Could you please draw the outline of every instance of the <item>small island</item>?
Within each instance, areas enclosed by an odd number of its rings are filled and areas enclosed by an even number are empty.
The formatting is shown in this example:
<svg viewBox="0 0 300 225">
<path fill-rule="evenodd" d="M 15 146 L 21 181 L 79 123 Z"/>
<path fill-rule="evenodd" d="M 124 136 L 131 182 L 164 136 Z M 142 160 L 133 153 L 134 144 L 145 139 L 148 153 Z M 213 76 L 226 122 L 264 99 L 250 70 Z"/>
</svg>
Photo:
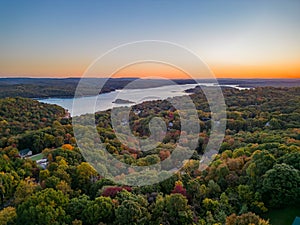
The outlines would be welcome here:
<svg viewBox="0 0 300 225">
<path fill-rule="evenodd" d="M 192 88 L 184 90 L 185 94 L 186 93 L 192 94 L 198 92 L 202 90 L 201 87 L 201 85 L 198 85 L 194 88 Z"/>
<path fill-rule="evenodd" d="M 120 99 L 117 99 L 111 103 L 120 104 L 129 104 L 136 103 L 128 100 Z"/>
</svg>

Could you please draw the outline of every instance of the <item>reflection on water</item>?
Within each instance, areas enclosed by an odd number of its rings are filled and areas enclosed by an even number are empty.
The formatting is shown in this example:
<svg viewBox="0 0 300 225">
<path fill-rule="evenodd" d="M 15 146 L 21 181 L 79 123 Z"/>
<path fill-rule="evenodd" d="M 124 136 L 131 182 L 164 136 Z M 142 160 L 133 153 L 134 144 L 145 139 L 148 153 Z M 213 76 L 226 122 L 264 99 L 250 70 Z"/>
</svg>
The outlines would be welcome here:
<svg viewBox="0 0 300 225">
<path fill-rule="evenodd" d="M 52 104 L 56 104 L 66 109 L 70 112 L 72 116 L 82 115 L 88 113 L 93 113 L 97 111 L 101 111 L 113 108 L 119 106 L 129 106 L 140 103 L 146 101 L 167 99 L 168 97 L 172 97 L 186 95 L 185 90 L 193 88 L 198 85 L 210 86 L 214 86 L 216 84 L 210 83 L 199 84 L 172 85 L 153 88 L 139 89 L 128 89 L 118 90 L 108 93 L 104 93 L 97 96 L 86 97 L 82 97 L 76 100 L 78 104 L 76 109 L 76 113 L 72 112 L 73 102 L 73 98 L 57 98 L 39 99 L 40 103 L 41 102 Z M 112 103 L 117 99 L 127 100 L 135 103 L 125 104 L 116 104 Z M 236 85 L 226 85 L 226 86 L 241 89 L 245 89 L 239 87 Z"/>
</svg>

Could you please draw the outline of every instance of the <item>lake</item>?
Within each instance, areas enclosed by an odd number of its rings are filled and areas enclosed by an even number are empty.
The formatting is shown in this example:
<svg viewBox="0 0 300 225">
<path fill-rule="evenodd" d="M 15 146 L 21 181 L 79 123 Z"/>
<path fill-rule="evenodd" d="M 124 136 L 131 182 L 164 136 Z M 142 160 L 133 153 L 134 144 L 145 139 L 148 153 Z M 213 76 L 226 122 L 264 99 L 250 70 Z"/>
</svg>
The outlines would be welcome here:
<svg viewBox="0 0 300 225">
<path fill-rule="evenodd" d="M 98 96 L 93 96 L 77 98 L 76 101 L 76 109 L 73 109 L 74 98 L 56 98 L 38 99 L 38 101 L 45 103 L 58 105 L 66 109 L 70 112 L 72 116 L 77 116 L 89 113 L 93 113 L 97 111 L 103 111 L 114 107 L 121 106 L 130 106 L 141 103 L 145 101 L 158 100 L 162 100 L 171 97 L 186 95 L 189 94 L 184 92 L 185 90 L 193 88 L 198 85 L 208 86 L 212 86 L 217 85 L 214 83 L 200 83 L 196 84 L 171 85 L 152 88 L 140 89 L 126 89 L 118 90 L 108 93 L 99 94 Z M 121 104 L 113 103 L 117 99 L 121 99 L 135 103 L 131 103 Z M 246 88 L 242 88 L 237 85 L 221 85 L 224 86 L 240 89 L 248 89 Z"/>
</svg>

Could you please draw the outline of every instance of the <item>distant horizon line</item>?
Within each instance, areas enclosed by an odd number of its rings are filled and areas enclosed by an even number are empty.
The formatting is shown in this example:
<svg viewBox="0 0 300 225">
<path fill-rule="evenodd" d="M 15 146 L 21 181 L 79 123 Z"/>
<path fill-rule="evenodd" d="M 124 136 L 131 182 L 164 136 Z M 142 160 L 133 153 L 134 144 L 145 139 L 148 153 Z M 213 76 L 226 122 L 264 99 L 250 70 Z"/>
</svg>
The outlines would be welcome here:
<svg viewBox="0 0 300 225">
<path fill-rule="evenodd" d="M 83 79 L 81 78 L 88 79 L 136 79 L 161 80 L 165 80 L 162 78 L 153 79 L 142 77 L 108 77 L 110 78 L 102 77 L 71 77 L 73 76 L 67 77 L 42 77 L 18 76 L 12 76 L 10 77 L 0 77 L 0 79 L 45 79 Z M 215 79 L 220 80 L 224 79 L 241 80 L 299 80 L 300 78 L 287 77 L 285 78 L 247 78 L 237 77 L 239 78 L 232 77 L 229 77 L 225 78 L 200 78 L 196 80 L 213 80 Z M 173 78 L 170 80 L 193 80 L 193 78 Z"/>
</svg>

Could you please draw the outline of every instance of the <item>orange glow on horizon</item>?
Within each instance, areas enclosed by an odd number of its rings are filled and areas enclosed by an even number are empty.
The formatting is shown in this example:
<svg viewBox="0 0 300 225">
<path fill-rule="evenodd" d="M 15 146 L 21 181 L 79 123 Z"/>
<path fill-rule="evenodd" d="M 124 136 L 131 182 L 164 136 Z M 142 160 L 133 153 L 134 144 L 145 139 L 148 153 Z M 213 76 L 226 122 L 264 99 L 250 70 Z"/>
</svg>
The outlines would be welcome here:
<svg viewBox="0 0 300 225">
<path fill-rule="evenodd" d="M 146 78 L 147 77 L 155 77 L 155 79 L 160 79 L 158 78 L 165 79 L 191 79 L 191 78 L 188 74 L 181 70 L 175 67 L 165 64 L 161 63 L 147 62 L 145 63 L 139 63 L 128 66 L 118 71 L 112 76 L 113 78 L 132 77 Z"/>
<path fill-rule="evenodd" d="M 208 65 L 212 71 L 216 78 L 220 78 L 253 79 L 251 78 L 260 79 L 300 79 L 300 60 L 299 62 L 281 63 L 254 65 L 220 64 L 222 63 L 209 63 Z M 82 77 L 87 66 L 85 63 L 79 63 L 81 64 L 62 66 L 63 65 L 46 67 L 42 64 L 24 68 L 19 67 L 15 67 L 14 70 L 5 70 L 0 72 L 0 77 L 53 77 L 57 78 L 76 77 Z M 114 78 L 129 77 L 138 77 L 142 78 L 149 77 L 154 77 L 168 79 L 192 79 L 189 75 L 177 68 L 169 65 L 158 63 L 151 63 L 139 63 L 128 66 L 116 72 L 113 76 Z M 95 75 L 95 77 L 104 77 L 100 73 L 99 75 Z"/>
<path fill-rule="evenodd" d="M 287 65 L 222 65 L 214 65 L 210 66 L 210 70 L 211 69 L 216 78 L 225 78 L 248 79 L 300 79 L 300 62 L 299 64 Z M 178 69 L 164 64 L 146 63 L 148 64 L 135 64 L 122 69 L 115 74 L 114 74 L 113 78 L 130 77 L 139 77 L 141 78 L 154 76 L 159 78 L 160 77 L 167 79 L 192 79 L 189 75 Z"/>
<path fill-rule="evenodd" d="M 296 79 L 300 79 L 300 63 L 296 64 L 288 64 L 266 65 L 215 65 L 211 66 L 212 71 L 213 71 L 217 78 L 236 78 L 253 79 L 251 78 L 260 79 Z"/>
</svg>

